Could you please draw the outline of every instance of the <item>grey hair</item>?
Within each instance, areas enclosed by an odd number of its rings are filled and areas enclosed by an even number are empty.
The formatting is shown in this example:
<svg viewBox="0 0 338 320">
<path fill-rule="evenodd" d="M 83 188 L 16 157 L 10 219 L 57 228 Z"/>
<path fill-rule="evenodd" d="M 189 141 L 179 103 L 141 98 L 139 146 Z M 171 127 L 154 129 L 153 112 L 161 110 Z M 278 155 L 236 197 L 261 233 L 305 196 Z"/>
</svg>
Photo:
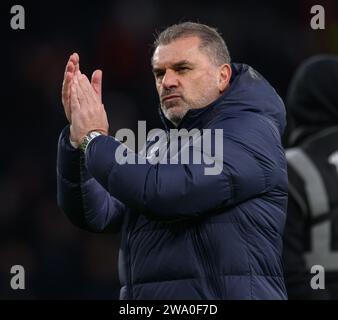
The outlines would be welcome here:
<svg viewBox="0 0 338 320">
<path fill-rule="evenodd" d="M 185 38 L 195 36 L 200 39 L 200 49 L 206 53 L 213 61 L 217 66 L 227 63 L 228 65 L 231 61 L 230 55 L 227 47 L 220 33 L 214 28 L 203 24 L 192 22 L 182 22 L 184 23 L 175 24 L 168 27 L 159 34 L 157 35 L 153 45 L 154 51 L 160 45 L 166 45 L 180 38 Z"/>
</svg>

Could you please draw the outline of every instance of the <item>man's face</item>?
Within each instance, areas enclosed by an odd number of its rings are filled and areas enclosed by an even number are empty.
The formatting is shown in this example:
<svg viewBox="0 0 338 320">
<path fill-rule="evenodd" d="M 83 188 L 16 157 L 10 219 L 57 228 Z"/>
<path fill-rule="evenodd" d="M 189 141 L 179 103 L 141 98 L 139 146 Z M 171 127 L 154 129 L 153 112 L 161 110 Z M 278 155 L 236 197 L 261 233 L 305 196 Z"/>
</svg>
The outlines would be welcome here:
<svg viewBox="0 0 338 320">
<path fill-rule="evenodd" d="M 199 49 L 200 39 L 196 36 L 185 38 L 180 38 L 166 45 L 159 45 L 156 49 L 153 56 L 153 71 L 160 100 L 162 110 L 167 118 L 177 126 L 189 109 L 205 107 L 219 97 L 221 93 L 218 86 L 219 69 L 212 61 L 205 52 Z"/>
</svg>

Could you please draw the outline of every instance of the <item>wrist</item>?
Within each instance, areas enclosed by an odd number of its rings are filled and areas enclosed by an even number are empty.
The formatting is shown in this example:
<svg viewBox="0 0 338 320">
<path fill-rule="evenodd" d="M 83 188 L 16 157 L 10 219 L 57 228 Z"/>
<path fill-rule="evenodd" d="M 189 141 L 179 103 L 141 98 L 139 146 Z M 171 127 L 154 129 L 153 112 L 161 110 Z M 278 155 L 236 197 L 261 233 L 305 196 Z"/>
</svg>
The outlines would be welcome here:
<svg viewBox="0 0 338 320">
<path fill-rule="evenodd" d="M 76 149 L 80 148 L 79 147 L 79 144 L 77 140 L 78 139 L 74 139 L 74 134 L 72 129 L 72 125 L 70 125 L 69 138 L 69 142 L 72 147 Z"/>
<path fill-rule="evenodd" d="M 79 147 L 79 146 L 76 142 L 71 139 L 71 137 L 69 137 L 69 141 L 71 146 L 75 149 L 78 149 Z"/>
</svg>

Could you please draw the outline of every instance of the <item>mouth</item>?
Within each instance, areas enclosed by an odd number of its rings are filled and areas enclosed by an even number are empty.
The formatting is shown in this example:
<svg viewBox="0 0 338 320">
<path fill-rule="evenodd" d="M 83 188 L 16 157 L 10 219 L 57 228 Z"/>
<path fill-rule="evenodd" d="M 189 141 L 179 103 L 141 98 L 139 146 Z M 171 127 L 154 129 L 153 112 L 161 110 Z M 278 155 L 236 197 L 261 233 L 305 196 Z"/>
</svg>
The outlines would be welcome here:
<svg viewBox="0 0 338 320">
<path fill-rule="evenodd" d="M 164 97 L 163 99 L 162 97 L 162 102 L 172 100 L 177 98 L 181 98 L 181 96 L 176 94 L 172 94 L 174 95 L 169 95 Z"/>
</svg>

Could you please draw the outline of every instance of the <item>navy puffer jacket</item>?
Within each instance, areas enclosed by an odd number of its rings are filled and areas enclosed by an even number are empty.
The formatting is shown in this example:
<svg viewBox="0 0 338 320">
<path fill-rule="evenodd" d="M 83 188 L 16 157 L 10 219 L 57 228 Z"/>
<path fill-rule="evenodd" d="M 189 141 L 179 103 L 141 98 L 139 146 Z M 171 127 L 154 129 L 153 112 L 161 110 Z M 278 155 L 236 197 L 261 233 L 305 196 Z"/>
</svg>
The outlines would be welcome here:
<svg viewBox="0 0 338 320">
<path fill-rule="evenodd" d="M 119 164 L 115 158 L 115 152 L 121 143 L 111 137 L 98 136 L 89 143 L 85 157 L 69 144 L 69 127 L 64 129 L 59 139 L 57 164 L 58 204 L 75 225 L 94 232 L 121 232 L 121 247 L 119 257 L 119 274 L 122 288 L 120 294 L 120 299 L 286 299 L 281 260 L 283 230 L 286 216 L 287 198 L 287 178 L 286 163 L 280 138 L 285 126 L 285 109 L 282 101 L 275 91 L 261 75 L 249 66 L 242 64 L 232 64 L 233 73 L 230 87 L 221 97 L 205 108 L 189 110 L 178 128 L 223 129 L 223 171 L 217 175 L 204 175 L 205 164 Z"/>
</svg>

